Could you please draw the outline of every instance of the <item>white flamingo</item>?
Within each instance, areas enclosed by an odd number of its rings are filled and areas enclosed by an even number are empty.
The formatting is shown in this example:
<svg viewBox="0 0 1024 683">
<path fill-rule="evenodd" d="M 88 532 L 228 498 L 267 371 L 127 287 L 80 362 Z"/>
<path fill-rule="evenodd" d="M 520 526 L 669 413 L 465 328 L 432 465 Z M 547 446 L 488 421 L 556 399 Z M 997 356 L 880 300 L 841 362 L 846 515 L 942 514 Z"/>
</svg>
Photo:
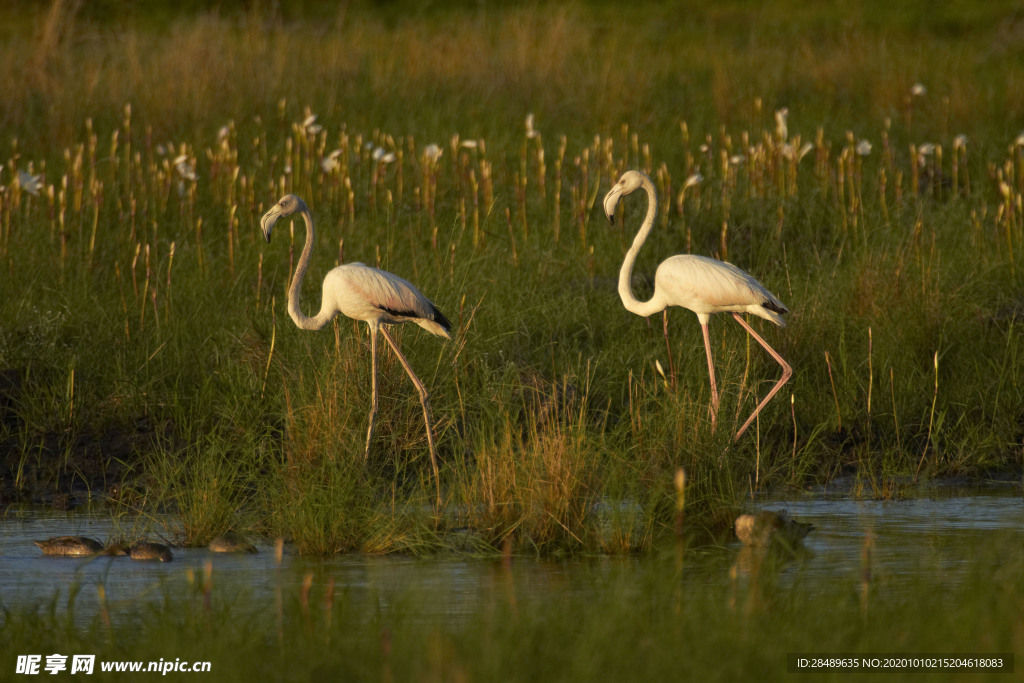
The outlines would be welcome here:
<svg viewBox="0 0 1024 683">
<path fill-rule="evenodd" d="M 625 257 L 619 276 L 618 292 L 626 309 L 644 317 L 660 312 L 671 306 L 680 306 L 695 312 L 701 326 L 708 365 L 712 397 L 711 415 L 713 427 L 716 423 L 719 401 L 708 331 L 709 315 L 719 312 L 732 312 L 735 318 L 783 368 L 783 375 L 737 431 L 734 440 L 738 440 L 763 408 L 792 375 L 792 368 L 768 343 L 755 332 L 739 313 L 750 313 L 766 319 L 780 326 L 784 326 L 783 315 L 789 310 L 753 277 L 734 265 L 711 258 L 694 255 L 674 255 L 660 264 L 655 272 L 655 289 L 651 299 L 643 303 L 633 296 L 630 284 L 632 270 L 639 251 L 653 228 L 657 214 L 657 193 L 649 176 L 637 171 L 627 171 L 604 198 L 603 207 L 609 221 L 614 221 L 614 213 L 620 198 L 642 188 L 646 191 L 649 199 L 646 217 Z"/>
<path fill-rule="evenodd" d="M 265 239 L 270 242 L 272 229 L 278 219 L 299 213 L 306 223 L 306 240 L 288 291 L 288 313 L 298 327 L 307 330 L 320 330 L 339 313 L 353 319 L 365 321 L 370 331 L 372 375 L 372 396 L 364 459 L 368 457 L 378 406 L 377 369 L 377 335 L 382 334 L 405 369 L 417 390 L 422 404 L 432 468 L 437 487 L 438 505 L 441 503 L 439 477 L 432 432 L 428 392 L 384 325 L 412 322 L 434 334 L 450 340 L 451 324 L 438 308 L 407 280 L 388 272 L 359 263 L 341 265 L 330 270 L 323 280 L 321 310 L 313 317 L 304 316 L 299 305 L 302 282 L 310 259 L 314 238 L 314 223 L 307 205 L 297 196 L 290 194 L 284 196 L 261 217 L 261 227 Z"/>
</svg>

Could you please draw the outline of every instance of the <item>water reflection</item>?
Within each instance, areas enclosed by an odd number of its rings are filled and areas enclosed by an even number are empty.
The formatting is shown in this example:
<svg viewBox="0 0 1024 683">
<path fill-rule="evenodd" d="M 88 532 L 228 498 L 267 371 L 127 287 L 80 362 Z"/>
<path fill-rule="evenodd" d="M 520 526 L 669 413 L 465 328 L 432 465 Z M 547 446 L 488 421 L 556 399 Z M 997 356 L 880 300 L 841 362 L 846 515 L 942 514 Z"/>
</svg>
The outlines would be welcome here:
<svg viewBox="0 0 1024 683">
<path fill-rule="evenodd" d="M 63 534 L 83 534 L 104 542 L 119 534 L 110 517 L 100 513 L 69 514 L 35 510 L 9 510 L 0 522 L 0 606 L 50 605 L 62 612 L 72 599 L 76 620 L 92 620 L 101 610 L 97 586 L 103 585 L 108 611 L 119 619 L 148 608 L 160 609 L 168 596 L 194 595 L 208 564 L 217 600 L 236 600 L 258 610 L 274 603 L 281 591 L 294 596 L 308 573 L 315 578 L 309 600 L 322 600 L 329 583 L 354 608 L 384 613 L 399 603 L 408 616 L 427 618 L 470 616 L 499 600 L 514 606 L 517 595 L 538 598 L 594 593 L 608 573 L 644 572 L 649 563 L 663 560 L 656 553 L 640 558 L 591 558 L 560 562 L 517 558 L 507 566 L 500 561 L 448 556 L 421 559 L 397 556 L 341 555 L 329 558 L 303 558 L 286 552 L 279 566 L 271 545 L 258 544 L 259 554 L 217 554 L 202 548 L 176 548 L 173 563 L 138 563 L 119 556 L 82 559 L 44 557 L 32 541 Z M 787 510 L 791 516 L 816 527 L 803 543 L 805 550 L 772 565 L 782 581 L 827 585 L 837 579 L 858 581 L 865 569 L 865 543 L 870 538 L 869 568 L 875 581 L 908 581 L 923 573 L 955 582 L 995 535 L 1024 534 L 1024 500 L 1017 494 L 977 494 L 884 501 L 816 498 L 758 503 L 758 508 Z M 681 581 L 697 586 L 712 582 L 727 583 L 764 566 L 735 540 L 724 546 L 687 551 Z"/>
</svg>

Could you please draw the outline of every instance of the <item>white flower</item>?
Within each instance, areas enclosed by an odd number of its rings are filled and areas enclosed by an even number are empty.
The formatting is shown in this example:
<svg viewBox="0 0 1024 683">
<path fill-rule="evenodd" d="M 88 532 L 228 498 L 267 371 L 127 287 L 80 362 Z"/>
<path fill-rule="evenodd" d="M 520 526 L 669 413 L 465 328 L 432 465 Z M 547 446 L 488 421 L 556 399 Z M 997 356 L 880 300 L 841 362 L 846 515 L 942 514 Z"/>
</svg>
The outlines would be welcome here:
<svg viewBox="0 0 1024 683">
<path fill-rule="evenodd" d="M 192 181 L 196 181 L 198 177 L 195 171 L 194 166 L 190 163 L 187 155 L 183 154 L 175 158 L 173 165 L 181 178 Z"/>
<path fill-rule="evenodd" d="M 321 161 L 321 167 L 324 173 L 330 173 L 340 167 L 338 159 L 342 153 L 341 149 L 336 149 Z"/>
<path fill-rule="evenodd" d="M 681 205 L 684 200 L 685 193 L 689 188 L 694 187 L 703 181 L 703 176 L 699 173 L 694 173 L 685 180 L 678 194 L 677 201 Z"/>
<path fill-rule="evenodd" d="M 21 189 L 33 195 L 38 195 L 42 188 L 41 175 L 32 175 L 22 169 L 19 173 L 18 180 Z"/>
<path fill-rule="evenodd" d="M 858 155 L 862 156 L 866 156 L 870 154 L 873 148 L 871 142 L 865 139 L 861 139 L 857 144 L 855 150 Z"/>
<path fill-rule="evenodd" d="M 478 142 L 475 140 L 469 139 L 461 141 L 459 146 L 463 148 L 474 149 L 478 146 Z"/>
<path fill-rule="evenodd" d="M 927 93 L 927 89 L 923 84 L 919 83 L 915 83 L 911 88 L 910 92 L 912 96 L 922 96 Z"/>
<path fill-rule="evenodd" d="M 778 138 L 785 141 L 788 137 L 788 129 L 787 124 L 788 108 L 781 108 L 775 112 L 776 127 L 776 131 Z"/>
<path fill-rule="evenodd" d="M 230 129 L 228 125 L 224 125 L 219 129 L 217 137 L 218 142 L 222 143 L 227 140 L 230 134 Z"/>
<path fill-rule="evenodd" d="M 935 145 L 931 143 L 924 143 L 917 147 L 917 158 L 919 166 L 924 167 L 926 164 L 926 158 L 934 153 L 935 149 Z"/>
<path fill-rule="evenodd" d="M 384 164 L 393 162 L 396 158 L 394 153 L 390 153 L 381 147 L 376 147 L 372 154 L 372 158 L 379 163 Z"/>
<path fill-rule="evenodd" d="M 528 113 L 525 120 L 526 136 L 527 138 L 532 139 L 538 137 L 539 133 L 534 129 L 534 113 Z"/>
<path fill-rule="evenodd" d="M 438 145 L 434 143 L 431 143 L 424 148 L 423 154 L 426 159 L 431 162 L 437 162 L 439 158 L 443 155 L 443 149 Z"/>
<path fill-rule="evenodd" d="M 317 114 L 310 114 L 303 122 L 302 126 L 308 135 L 316 135 L 322 130 L 322 126 L 315 123 L 317 118 Z"/>
<path fill-rule="evenodd" d="M 798 162 L 814 149 L 813 143 L 805 142 L 798 150 L 788 143 L 784 143 L 782 146 L 782 151 L 783 155 L 786 159 L 795 160 Z"/>
<path fill-rule="evenodd" d="M 188 164 L 180 164 L 176 166 L 176 170 L 182 178 L 191 181 L 196 181 L 198 177 L 193 167 Z"/>
<path fill-rule="evenodd" d="M 814 149 L 813 143 L 805 142 L 799 149 L 788 143 L 783 143 L 781 148 L 783 157 L 790 160 L 794 160 L 798 162 Z"/>
<path fill-rule="evenodd" d="M 955 137 L 953 141 L 953 145 L 954 149 L 961 148 L 965 148 L 968 141 L 968 137 L 964 134 L 960 134 Z"/>
<path fill-rule="evenodd" d="M 729 157 L 729 163 L 736 166 L 740 165 L 745 162 L 745 157 L 741 154 L 736 154 Z"/>
</svg>

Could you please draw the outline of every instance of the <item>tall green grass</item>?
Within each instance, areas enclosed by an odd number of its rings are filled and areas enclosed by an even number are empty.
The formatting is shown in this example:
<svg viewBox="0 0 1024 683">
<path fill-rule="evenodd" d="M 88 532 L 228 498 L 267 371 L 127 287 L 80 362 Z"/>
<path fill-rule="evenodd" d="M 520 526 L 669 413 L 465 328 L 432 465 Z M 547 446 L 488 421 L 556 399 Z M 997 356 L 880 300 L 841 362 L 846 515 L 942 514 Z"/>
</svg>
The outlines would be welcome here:
<svg viewBox="0 0 1024 683">
<path fill-rule="evenodd" d="M 0 368 L 10 380 L 2 400 L 7 496 L 33 500 L 74 480 L 94 489 L 127 477 L 151 505 L 181 514 L 181 540 L 198 543 L 230 525 L 286 536 L 308 552 L 424 550 L 445 544 L 446 529 L 468 525 L 492 548 L 509 542 L 541 552 L 594 548 L 620 552 L 645 548 L 673 522 L 675 471 L 686 468 L 691 524 L 712 529 L 728 521 L 739 499 L 770 486 L 804 486 L 854 472 L 880 490 L 911 477 L 1020 472 L 1022 418 L 1020 308 L 1024 152 L 1017 15 L 997 2 L 970 14 L 876 6 L 874 14 L 826 4 L 805 12 L 783 2 L 751 12 L 745 3 L 684 7 L 655 4 L 624 16 L 603 3 L 421 11 L 401 4 L 382 14 L 360 4 L 328 16 L 263 13 L 171 13 L 161 20 L 110 16 L 105 4 L 56 3 L 44 12 L 11 14 L 4 54 L 0 185 Z M 645 207 L 631 198 L 623 222 L 609 227 L 595 204 L 627 167 L 649 172 L 663 197 L 660 224 L 641 254 L 634 288 L 645 297 L 656 262 L 685 250 L 729 259 L 754 274 L 793 310 L 788 328 L 764 332 L 795 368 L 794 378 L 738 444 L 729 446 L 728 429 L 754 406 L 778 370 L 735 325 L 717 319 L 711 328 L 725 418 L 717 434 L 710 429 L 706 368 L 693 315 L 672 310 L 669 358 L 658 320 L 641 320 L 623 310 L 614 289 L 618 267 Z M 432 393 L 446 505 L 430 510 L 431 479 L 417 399 L 399 365 L 383 352 L 379 424 L 368 463 L 361 462 L 370 390 L 365 326 L 341 318 L 319 334 L 302 333 L 285 317 L 284 291 L 304 236 L 300 223 L 265 247 L 257 229 L 260 214 L 285 191 L 304 197 L 320 227 L 304 297 L 307 310 L 317 305 L 319 280 L 336 262 L 362 260 L 413 280 L 456 324 L 452 343 L 401 330 L 400 344 Z M 788 108 L 785 132 L 776 113 Z"/>
</svg>

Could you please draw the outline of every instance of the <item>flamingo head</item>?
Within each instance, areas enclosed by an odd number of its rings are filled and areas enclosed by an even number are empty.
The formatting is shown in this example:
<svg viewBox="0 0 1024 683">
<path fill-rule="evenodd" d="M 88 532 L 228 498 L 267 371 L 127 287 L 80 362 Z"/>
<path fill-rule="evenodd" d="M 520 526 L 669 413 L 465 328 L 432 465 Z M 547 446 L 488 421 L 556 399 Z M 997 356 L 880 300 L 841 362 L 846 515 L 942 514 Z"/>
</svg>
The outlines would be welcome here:
<svg viewBox="0 0 1024 683">
<path fill-rule="evenodd" d="M 640 188 L 647 177 L 642 172 L 631 170 L 624 173 L 619 180 L 611 189 L 604 198 L 603 203 L 604 212 L 609 221 L 614 223 L 614 213 L 620 198 L 631 193 Z"/>
<path fill-rule="evenodd" d="M 297 212 L 308 213 L 308 208 L 302 199 L 292 193 L 284 196 L 261 217 L 261 228 L 266 241 L 269 243 L 271 239 L 271 231 L 276 222 L 279 218 L 289 216 Z"/>
</svg>

